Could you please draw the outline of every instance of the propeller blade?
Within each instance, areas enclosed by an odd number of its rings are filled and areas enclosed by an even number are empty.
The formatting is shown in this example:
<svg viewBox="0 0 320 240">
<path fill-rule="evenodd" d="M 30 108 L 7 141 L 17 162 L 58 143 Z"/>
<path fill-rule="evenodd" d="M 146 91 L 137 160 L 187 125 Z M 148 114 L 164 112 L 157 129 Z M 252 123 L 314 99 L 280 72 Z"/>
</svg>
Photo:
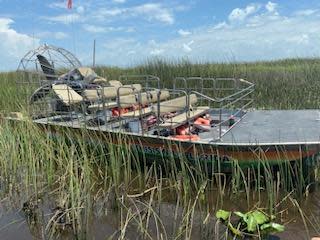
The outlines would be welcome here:
<svg viewBox="0 0 320 240">
<path fill-rule="evenodd" d="M 37 57 L 37 58 L 40 63 L 41 68 L 47 79 L 48 80 L 56 80 L 57 78 L 56 76 L 54 67 L 50 64 L 46 57 L 45 57 L 42 55 L 38 54 Z"/>
</svg>

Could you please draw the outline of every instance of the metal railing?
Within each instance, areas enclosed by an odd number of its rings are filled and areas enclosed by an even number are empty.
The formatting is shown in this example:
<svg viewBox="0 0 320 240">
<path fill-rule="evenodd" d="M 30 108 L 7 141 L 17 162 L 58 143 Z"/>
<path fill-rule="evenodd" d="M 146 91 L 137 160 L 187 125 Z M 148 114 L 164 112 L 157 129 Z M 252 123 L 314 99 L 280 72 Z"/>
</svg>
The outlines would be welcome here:
<svg viewBox="0 0 320 240">
<path fill-rule="evenodd" d="M 101 129 L 105 129 L 127 131 L 126 124 L 131 121 L 141 121 L 141 135 L 150 134 L 152 129 L 157 130 L 159 135 L 161 124 L 170 119 L 169 118 L 164 120 L 161 108 L 165 106 L 160 98 L 160 78 L 149 75 L 138 75 L 128 76 L 122 76 L 118 79 L 127 86 L 120 86 L 116 88 L 116 96 L 113 98 L 106 98 L 104 92 L 104 87 L 98 85 L 92 89 L 97 91 L 96 95 L 99 96 L 93 102 L 86 100 L 84 95 L 81 94 L 84 100 L 75 105 L 70 104 L 69 111 L 45 112 L 45 116 L 48 122 L 54 117 L 60 115 L 62 119 L 69 116 L 71 125 L 87 127 L 89 121 L 96 118 L 104 119 Z M 181 77 L 173 79 L 173 89 L 165 89 L 169 94 L 169 99 L 175 99 L 176 96 L 185 97 L 185 108 L 179 108 L 172 116 L 186 114 L 183 123 L 189 126 L 189 131 L 192 124 L 192 120 L 190 111 L 190 95 L 195 94 L 197 98 L 197 103 L 192 107 L 201 106 L 208 106 L 211 112 L 213 109 L 218 120 L 211 126 L 218 130 L 219 134 L 216 140 L 219 140 L 230 128 L 226 131 L 221 130 L 227 123 L 232 116 L 240 116 L 244 110 L 251 106 L 253 102 L 252 94 L 254 91 L 254 84 L 242 79 L 230 78 L 206 78 L 196 77 L 186 78 Z M 135 105 L 137 114 L 127 117 L 123 117 L 121 113 L 117 116 L 112 116 L 112 108 L 110 108 L 110 102 L 116 103 L 113 108 L 116 107 L 120 110 L 124 105 L 120 102 L 122 89 L 132 89 L 131 95 L 134 100 L 131 105 Z M 142 125 L 146 117 L 144 110 L 147 108 L 152 108 L 151 114 L 156 117 L 156 123 L 146 128 Z M 157 90 L 157 99 L 144 104 L 145 99 L 142 102 L 142 96 L 145 98 L 150 92 Z M 51 104 L 58 100 L 56 96 L 48 99 L 44 99 L 45 104 Z M 92 111 L 88 111 L 88 106 L 94 103 L 100 106 L 97 110 Z M 137 89 L 129 83 L 142 83 L 141 89 Z M 230 109 L 235 110 L 227 116 L 224 115 L 224 109 Z M 177 126 L 177 123 L 172 122 L 172 125 Z M 73 91 L 69 88 L 65 91 Z M 98 123 L 97 127 L 101 127 Z"/>
<path fill-rule="evenodd" d="M 219 128 L 219 136 L 218 140 L 232 128 L 230 128 L 222 134 L 222 126 L 231 120 L 229 119 L 238 115 L 253 104 L 254 101 L 252 95 L 254 91 L 254 84 L 250 82 L 243 79 L 231 78 L 209 78 L 193 77 L 187 78 L 179 77 L 174 79 L 173 85 L 176 90 L 182 87 L 186 89 L 189 95 L 193 93 L 200 97 L 200 102 L 203 103 L 204 101 L 211 107 L 219 110 L 219 123 L 214 126 Z M 229 108 L 237 109 L 226 119 L 222 121 L 222 114 L 223 110 Z M 178 82 L 182 82 L 179 87 Z M 206 90 L 209 94 L 205 94 Z M 217 95 L 218 97 L 212 97 Z M 210 94 L 211 90 L 212 94 Z M 220 95 L 223 97 L 219 97 Z"/>
</svg>

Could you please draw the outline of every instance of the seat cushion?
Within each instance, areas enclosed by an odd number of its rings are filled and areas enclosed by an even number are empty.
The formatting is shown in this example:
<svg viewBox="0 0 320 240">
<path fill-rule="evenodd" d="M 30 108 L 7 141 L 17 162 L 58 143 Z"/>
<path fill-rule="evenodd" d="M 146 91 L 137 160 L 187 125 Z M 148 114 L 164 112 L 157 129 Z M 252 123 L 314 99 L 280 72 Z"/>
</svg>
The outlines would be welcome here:
<svg viewBox="0 0 320 240">
<path fill-rule="evenodd" d="M 54 84 L 52 87 L 52 88 L 54 92 L 57 96 L 64 104 L 68 106 L 79 103 L 83 101 L 83 97 L 80 95 L 70 87 L 68 85 L 64 84 Z"/>
<path fill-rule="evenodd" d="M 206 113 L 210 108 L 206 106 L 201 106 L 203 107 L 198 107 L 193 109 L 189 111 L 189 117 L 187 112 L 182 113 L 175 116 L 169 119 L 168 119 L 163 123 L 159 124 L 159 127 L 166 128 L 171 128 L 173 129 L 186 123 L 187 123 L 188 120 L 191 120 L 196 118 Z"/>
</svg>

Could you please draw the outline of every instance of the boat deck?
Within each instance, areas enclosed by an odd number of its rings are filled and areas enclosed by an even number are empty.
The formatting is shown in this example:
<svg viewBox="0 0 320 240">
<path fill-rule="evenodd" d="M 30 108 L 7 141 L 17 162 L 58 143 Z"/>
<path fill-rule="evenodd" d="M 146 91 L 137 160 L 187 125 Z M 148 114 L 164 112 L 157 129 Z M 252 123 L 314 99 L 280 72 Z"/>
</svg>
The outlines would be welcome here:
<svg viewBox="0 0 320 240">
<path fill-rule="evenodd" d="M 214 127 L 208 132 L 201 133 L 201 142 L 220 145 L 271 145 L 302 144 L 316 144 L 320 143 L 320 110 L 254 110 L 246 113 L 240 121 L 233 125 L 230 130 L 228 126 L 223 126 L 221 139 L 219 139 L 219 127 Z M 74 128 L 80 128 L 85 126 L 85 122 L 79 122 L 77 119 L 69 121 L 61 121 L 61 116 L 57 116 L 55 117 L 45 118 L 34 120 L 34 122 L 44 124 L 52 124 L 60 126 L 64 126 Z M 88 129 L 104 131 L 123 131 L 119 126 L 119 122 L 114 122 L 103 126 L 86 126 Z M 217 113 L 213 111 L 211 113 L 214 117 Z M 157 137 L 151 134 L 150 137 Z M 139 135 L 139 133 L 135 133 L 134 135 Z M 225 116 L 223 114 L 223 121 Z"/>
<path fill-rule="evenodd" d="M 248 112 L 240 122 L 238 123 L 223 136 L 221 140 L 222 143 L 245 144 L 255 144 L 302 143 L 320 142 L 320 110 L 255 110 L 257 111 Z"/>
</svg>

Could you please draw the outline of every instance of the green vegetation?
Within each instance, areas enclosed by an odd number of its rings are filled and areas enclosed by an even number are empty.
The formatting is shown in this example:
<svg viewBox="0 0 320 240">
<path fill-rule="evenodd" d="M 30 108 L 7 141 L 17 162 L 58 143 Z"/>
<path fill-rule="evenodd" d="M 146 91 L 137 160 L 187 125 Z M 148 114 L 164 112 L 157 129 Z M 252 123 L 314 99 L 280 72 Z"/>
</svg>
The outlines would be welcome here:
<svg viewBox="0 0 320 240">
<path fill-rule="evenodd" d="M 285 228 L 283 225 L 272 222 L 276 217 L 273 215 L 269 216 L 261 210 L 255 210 L 244 213 L 236 211 L 236 212 L 225 211 L 220 209 L 216 213 L 216 217 L 224 223 L 228 228 L 232 235 L 243 238 L 248 238 L 261 237 L 262 239 L 266 239 L 270 233 L 283 232 Z M 236 219 L 230 219 L 236 217 Z"/>
<path fill-rule="evenodd" d="M 241 169 L 235 160 L 231 174 L 205 172 L 200 163 L 192 164 L 182 155 L 177 159 L 167 157 L 159 159 L 160 165 L 148 160 L 130 148 L 129 139 L 117 139 L 123 143 L 121 146 L 112 144 L 109 138 L 100 141 L 83 130 L 75 142 L 71 132 L 65 131 L 53 136 L 44 133 L 29 121 L 14 126 L 4 120 L 0 127 L 0 196 L 2 203 L 10 209 L 21 209 L 32 233 L 35 238 L 56 239 L 62 238 L 93 239 L 98 232 L 108 228 L 104 233 L 106 239 L 191 239 L 225 239 L 228 229 L 216 221 L 215 214 L 219 208 L 246 212 L 257 208 L 271 218 L 258 226 L 268 223 L 274 214 L 281 224 L 288 225 L 293 221 L 300 221 L 305 227 L 305 234 L 319 234 L 320 218 L 303 207 L 305 197 L 312 195 L 309 191 L 312 185 L 306 187 L 299 163 L 292 165 L 286 162 L 277 169 L 271 168 L 261 158 L 261 168 L 257 170 L 250 169 Z M 320 71 L 320 60 L 309 60 L 297 59 L 272 62 L 263 62 L 243 64 L 192 64 L 185 61 L 172 63 L 160 61 L 153 61 L 142 66 L 126 69 L 101 67 L 97 68 L 97 73 L 112 79 L 122 74 L 152 74 L 160 77 L 164 84 L 168 86 L 168 80 L 179 76 L 242 77 L 256 84 L 255 108 L 276 108 L 287 109 L 318 108 L 320 84 L 318 78 Z M 1 73 L 0 78 L 0 109 L 7 112 L 24 110 L 28 94 L 23 84 L 17 87 L 16 81 L 19 77 L 16 73 Z"/>
<path fill-rule="evenodd" d="M 171 80 L 176 77 L 183 76 L 222 77 L 232 77 L 243 78 L 256 84 L 255 99 L 255 107 L 261 109 L 289 109 L 318 108 L 320 100 L 318 96 L 320 89 L 320 83 L 319 79 L 320 73 L 320 59 L 289 59 L 279 61 L 267 62 L 245 63 L 216 63 L 218 64 L 205 63 L 193 64 L 187 61 L 174 62 L 159 60 L 154 60 L 140 66 L 126 69 L 114 67 L 97 67 L 96 72 L 100 75 L 112 79 L 118 79 L 119 75 L 132 74 L 151 74 L 159 77 L 165 86 L 170 87 Z M 0 102 L 1 110 L 12 110 L 15 105 L 22 103 L 21 99 L 27 99 L 26 88 L 26 84 L 17 84 L 21 77 L 15 73 L 0 73 Z M 25 97 L 17 93 L 17 85 L 21 86 L 20 91 L 24 92 Z"/>
<path fill-rule="evenodd" d="M 223 77 L 230 77 L 243 78 L 256 84 L 255 99 L 255 107 L 269 109 L 291 109 L 318 108 L 320 100 L 318 96 L 320 89 L 320 83 L 319 79 L 320 73 L 320 59 L 289 59 L 281 61 L 231 64 L 192 64 L 188 61 L 172 62 L 159 60 L 151 61 L 145 65 L 129 69 L 111 68 L 97 68 L 97 73 L 106 76 L 110 79 L 115 78 L 122 74 L 149 74 L 157 76 L 163 81 L 164 85 L 170 87 L 170 82 L 173 78 L 181 76 Z"/>
</svg>

